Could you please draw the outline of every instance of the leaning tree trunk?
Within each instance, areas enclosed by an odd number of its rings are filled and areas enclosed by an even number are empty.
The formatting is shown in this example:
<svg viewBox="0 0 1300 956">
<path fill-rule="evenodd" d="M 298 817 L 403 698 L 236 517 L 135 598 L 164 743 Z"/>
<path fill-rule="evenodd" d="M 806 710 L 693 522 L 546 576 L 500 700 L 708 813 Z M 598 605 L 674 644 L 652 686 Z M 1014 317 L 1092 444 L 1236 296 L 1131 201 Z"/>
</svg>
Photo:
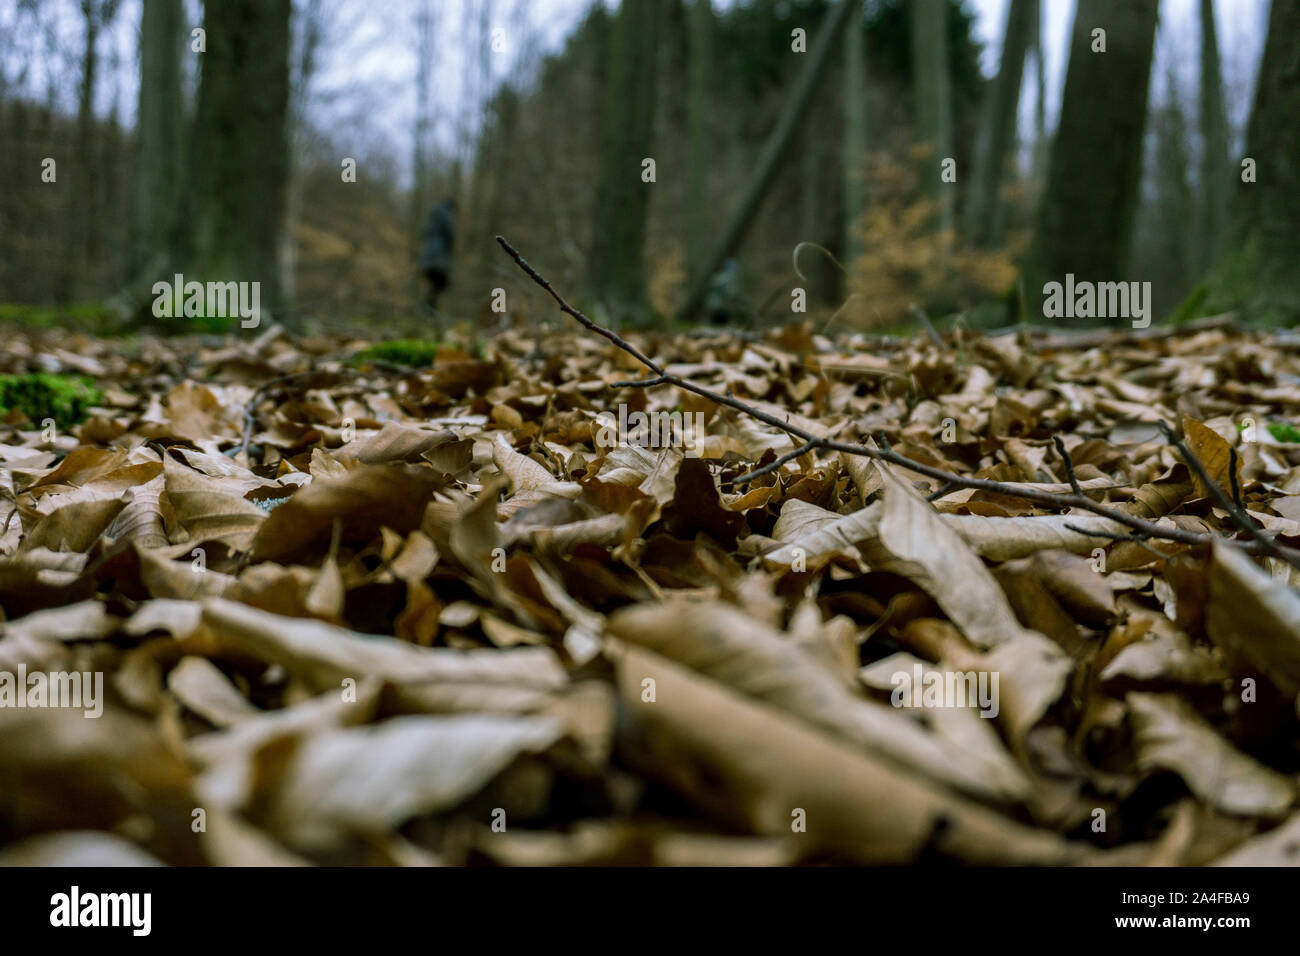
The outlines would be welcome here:
<svg viewBox="0 0 1300 956">
<path fill-rule="evenodd" d="M 812 49 L 806 54 L 807 62 L 778 120 L 756 160 L 739 202 L 705 260 L 705 265 L 694 282 L 678 317 L 683 320 L 693 318 L 703 304 L 709 280 L 740 245 L 759 210 L 769 188 L 806 116 L 810 102 L 819 85 L 829 61 L 829 54 L 849 14 L 858 7 L 860 0 L 840 0 L 839 4 L 825 16 Z"/>
<path fill-rule="evenodd" d="M 991 86 L 985 112 L 977 138 L 973 172 L 963 216 L 964 231 L 968 238 L 978 245 L 995 243 L 999 238 L 1002 220 L 1001 187 L 1006 166 L 1015 144 L 1021 85 L 1037 0 L 1011 0 L 1007 15 L 999 71 Z"/>
<path fill-rule="evenodd" d="M 1147 112 L 1147 98 L 1159 0 L 1093 0 L 1078 7 L 1060 116 L 1039 216 L 1036 244 L 1026 291 L 1031 298 L 1045 281 L 1063 281 L 1067 272 L 1086 282 L 1120 281 L 1125 267 L 1139 193 L 1142 148 Z M 1093 52 L 1097 29 L 1104 30 L 1105 52 Z"/>
<path fill-rule="evenodd" d="M 278 261 L 288 178 L 287 110 L 289 98 L 290 0 L 224 0 L 205 4 L 206 51 L 203 55 L 193 146 L 195 173 L 193 260 L 186 277 L 204 281 L 259 281 L 262 308 L 275 312 L 281 307 Z"/>
<path fill-rule="evenodd" d="M 128 280 L 144 279 L 148 284 L 167 275 L 176 251 L 183 162 L 182 52 L 185 40 L 185 17 L 181 0 L 143 0 L 140 47 L 140 77 L 134 163 L 131 182 L 130 233 Z"/>
<path fill-rule="evenodd" d="M 612 34 L 609 87 L 604 117 L 604 141 L 601 176 L 597 192 L 590 260 L 591 294 L 617 317 L 643 314 L 646 308 L 643 254 L 649 194 L 654 185 L 643 180 L 645 159 L 652 159 L 657 73 L 659 4 L 654 0 L 623 0 Z"/>
<path fill-rule="evenodd" d="M 1207 312 L 1238 310 L 1246 319 L 1290 323 L 1300 320 L 1300 162 L 1300 124 L 1295 120 L 1300 114 L 1300 0 L 1273 0 L 1246 143 L 1246 155 L 1234 183 L 1232 218 L 1221 255 L 1208 280 Z"/>
</svg>

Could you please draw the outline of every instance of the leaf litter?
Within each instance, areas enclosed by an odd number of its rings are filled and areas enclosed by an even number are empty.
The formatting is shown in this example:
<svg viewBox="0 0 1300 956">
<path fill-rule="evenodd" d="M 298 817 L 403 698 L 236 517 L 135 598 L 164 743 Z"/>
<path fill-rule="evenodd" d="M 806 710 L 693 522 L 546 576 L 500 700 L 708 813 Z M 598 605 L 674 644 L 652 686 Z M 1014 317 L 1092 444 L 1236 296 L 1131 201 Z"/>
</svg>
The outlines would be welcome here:
<svg viewBox="0 0 1300 956">
<path fill-rule="evenodd" d="M 444 344 L 423 369 L 367 364 L 363 342 L 342 337 L 105 341 L 54 331 L 14 332 L 0 374 L 24 375 L 70 354 L 99 389 L 85 421 L 53 432 L 12 408 L 0 427 L 0 485 L 8 518 L 0 542 L 0 862 L 15 864 L 763 865 L 930 862 L 1109 865 L 1296 864 L 1300 602 L 1288 548 L 1300 542 L 1300 450 L 1285 426 L 1300 417 L 1300 358 L 1286 342 L 1216 324 L 1175 335 L 1060 334 L 906 340 L 822 335 L 798 324 L 772 333 L 634 337 L 661 368 L 804 430 L 812 442 L 678 386 L 615 387 L 640 373 L 629 353 L 595 336 L 547 331 L 539 361 L 530 335 L 506 331 L 477 352 Z M 97 717 L 53 699 L 60 674 L 102 681 Z M 634 416 L 665 425 L 656 442 L 611 426 Z M 915 467 L 832 449 L 819 441 L 887 451 Z M 997 484 L 955 487 L 925 469 Z M 1074 493 L 1106 508 L 1052 507 Z M 703 433 L 678 441 L 696 413 Z"/>
</svg>

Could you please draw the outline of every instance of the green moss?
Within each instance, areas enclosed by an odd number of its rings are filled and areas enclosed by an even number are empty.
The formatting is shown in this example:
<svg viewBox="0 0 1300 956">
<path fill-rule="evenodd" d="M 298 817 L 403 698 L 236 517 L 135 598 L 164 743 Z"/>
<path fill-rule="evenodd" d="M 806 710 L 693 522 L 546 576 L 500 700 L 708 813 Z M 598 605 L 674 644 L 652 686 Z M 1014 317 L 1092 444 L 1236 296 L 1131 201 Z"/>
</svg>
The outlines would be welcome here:
<svg viewBox="0 0 1300 956">
<path fill-rule="evenodd" d="M 63 306 L 42 306 L 0 302 L 0 322 L 9 322 L 37 328 L 74 327 L 95 330 L 104 326 L 110 321 L 110 316 L 101 304 L 95 303 L 75 304 Z"/>
<path fill-rule="evenodd" d="M 416 339 L 405 339 L 380 343 L 370 346 L 355 354 L 351 361 L 355 364 L 382 362 L 416 368 L 421 368 L 433 364 L 440 346 L 438 342 Z"/>
<path fill-rule="evenodd" d="M 1300 443 L 1300 429 L 1286 422 L 1270 422 L 1266 427 L 1272 437 L 1280 442 L 1293 443 Z"/>
<path fill-rule="evenodd" d="M 0 413 L 16 410 L 20 411 L 33 423 L 38 425 L 47 419 L 52 419 L 59 427 L 66 428 L 79 423 L 86 418 L 91 407 L 102 401 L 102 394 L 90 378 L 63 376 L 45 373 L 25 375 L 0 375 Z"/>
</svg>

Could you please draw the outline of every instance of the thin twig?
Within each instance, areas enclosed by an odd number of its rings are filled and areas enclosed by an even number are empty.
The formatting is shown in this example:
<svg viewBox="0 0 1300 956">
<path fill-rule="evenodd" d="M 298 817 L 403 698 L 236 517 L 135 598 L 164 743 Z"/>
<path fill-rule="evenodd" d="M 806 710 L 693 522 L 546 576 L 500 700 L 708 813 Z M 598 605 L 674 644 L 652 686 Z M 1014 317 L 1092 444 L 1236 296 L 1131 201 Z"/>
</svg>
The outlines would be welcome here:
<svg viewBox="0 0 1300 956">
<path fill-rule="evenodd" d="M 941 336 L 924 309 L 916 304 L 912 304 L 910 308 L 911 312 L 923 326 L 928 335 L 935 346 L 942 350 L 946 348 L 945 344 Z"/>
<path fill-rule="evenodd" d="M 1058 452 L 1062 458 L 1067 477 L 1073 492 L 1077 496 L 1082 496 L 1083 492 L 1076 475 L 1071 457 L 1059 435 L 1053 435 L 1053 441 Z"/>
<path fill-rule="evenodd" d="M 1229 476 L 1233 500 L 1240 511 L 1246 511 L 1242 497 L 1240 485 L 1237 474 L 1238 464 L 1238 455 L 1235 447 L 1230 446 L 1229 451 L 1230 451 Z"/>
<path fill-rule="evenodd" d="M 819 447 L 816 442 L 808 442 L 775 459 L 768 464 L 745 474 L 732 480 L 732 485 L 747 483 L 757 478 L 765 476 L 774 472 L 785 464 Z"/>
<path fill-rule="evenodd" d="M 935 491 L 926 497 L 927 502 L 933 502 L 947 495 L 958 487 L 953 483 L 947 480 Z"/>
<path fill-rule="evenodd" d="M 825 438 L 727 394 L 723 394 L 667 371 L 617 334 L 600 326 L 570 305 L 504 238 L 498 236 L 497 241 L 526 274 L 556 301 L 561 310 L 586 328 L 607 339 L 645 365 L 656 377 L 637 387 L 670 384 L 724 406 L 802 440 L 811 449 L 822 449 L 886 462 L 955 487 L 993 492 L 1059 510 L 1075 508 L 1095 514 L 1148 536 L 1192 546 L 1202 546 L 1217 540 L 1217 536 L 1194 532 L 1175 526 L 1162 526 L 1119 509 L 1103 505 L 1082 494 L 1058 494 L 993 480 L 962 476 L 930 466 L 893 451 L 885 441 L 877 448 Z M 1263 542 L 1253 534 L 1254 541 L 1238 543 L 1248 552 L 1281 556 L 1296 567 L 1300 567 L 1300 553 L 1280 548 L 1265 536 Z"/>
<path fill-rule="evenodd" d="M 299 372 L 287 374 L 270 379 L 259 385 L 245 405 L 244 412 L 244 428 L 240 444 L 234 452 L 228 451 L 224 453 L 234 458 L 247 452 L 256 419 L 256 408 L 271 389 L 288 384 L 296 380 L 315 376 L 336 374 L 344 376 L 361 374 L 357 369 L 340 368 L 336 371 L 329 371 L 313 368 Z"/>
<path fill-rule="evenodd" d="M 1121 535 L 1087 530 L 1065 522 L 1063 528 L 1088 537 L 1104 537 L 1114 541 L 1120 541 L 1136 543 L 1143 548 L 1163 560 L 1170 556 L 1158 551 L 1145 542 L 1149 541 L 1150 535 L 1140 532 L 1133 532 Z"/>
<path fill-rule="evenodd" d="M 1248 534 L 1265 552 L 1284 561 L 1300 570 L 1300 552 L 1279 545 L 1259 528 L 1243 510 L 1238 508 L 1221 487 L 1210 475 L 1199 458 L 1174 431 L 1167 422 L 1160 420 L 1159 426 L 1169 441 L 1196 475 L 1216 504 L 1227 512 L 1235 524 Z"/>
<path fill-rule="evenodd" d="M 569 315 L 591 331 L 604 337 L 635 358 L 652 371 L 662 376 L 665 370 L 616 333 L 597 324 L 579 311 L 571 307 L 546 279 L 540 275 L 504 237 L 497 235 L 496 240 L 521 269 L 550 295 L 558 304 L 562 312 Z"/>
<path fill-rule="evenodd" d="M 668 380 L 663 376 L 659 376 L 653 378 L 640 380 L 618 381 L 608 384 L 612 388 L 646 388 L 661 384 L 667 384 Z"/>
</svg>

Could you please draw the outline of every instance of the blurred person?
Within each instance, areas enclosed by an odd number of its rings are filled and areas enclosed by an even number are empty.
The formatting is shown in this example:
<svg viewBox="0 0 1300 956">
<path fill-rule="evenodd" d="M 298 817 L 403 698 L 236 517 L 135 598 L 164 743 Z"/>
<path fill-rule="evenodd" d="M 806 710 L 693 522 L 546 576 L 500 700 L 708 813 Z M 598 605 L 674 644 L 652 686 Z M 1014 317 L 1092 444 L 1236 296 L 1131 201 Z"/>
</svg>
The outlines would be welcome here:
<svg viewBox="0 0 1300 956">
<path fill-rule="evenodd" d="M 435 309 L 438 296 L 448 287 L 453 256 L 456 212 L 456 200 L 448 196 L 431 210 L 420 236 L 418 268 L 427 281 L 429 286 L 425 301 L 430 309 Z"/>
<path fill-rule="evenodd" d="M 710 280 L 705 301 L 706 312 L 711 325 L 725 325 L 748 317 L 751 311 L 742 293 L 742 279 L 740 262 L 734 258 L 728 258 Z"/>
</svg>

